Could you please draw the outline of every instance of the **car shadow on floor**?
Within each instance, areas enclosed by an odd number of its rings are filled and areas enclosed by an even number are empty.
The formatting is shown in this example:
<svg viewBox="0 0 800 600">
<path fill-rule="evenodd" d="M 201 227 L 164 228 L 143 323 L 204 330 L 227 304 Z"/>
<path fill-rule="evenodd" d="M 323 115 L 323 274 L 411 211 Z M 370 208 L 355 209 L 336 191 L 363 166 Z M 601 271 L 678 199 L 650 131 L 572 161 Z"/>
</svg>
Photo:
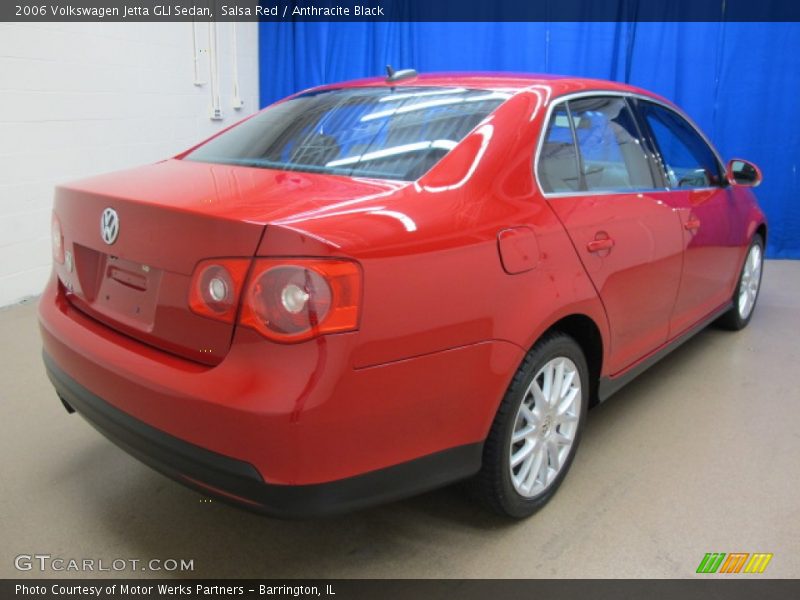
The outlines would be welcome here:
<svg viewBox="0 0 800 600">
<path fill-rule="evenodd" d="M 124 554 L 140 558 L 171 557 L 194 559 L 196 572 L 182 575 L 209 577 L 320 577 L 345 576 L 358 576 L 362 570 L 392 576 L 392 564 L 413 562 L 415 552 L 441 537 L 495 535 L 512 526 L 513 522 L 488 512 L 470 497 L 463 485 L 458 484 L 390 504 L 343 515 L 308 520 L 278 520 L 207 498 L 151 470 L 98 436 L 73 455 L 60 458 L 59 477 L 53 484 L 56 488 L 64 486 L 72 488 L 51 493 L 65 493 L 73 502 L 62 509 L 60 519 L 73 517 L 78 521 L 84 520 L 84 512 L 91 512 L 93 533 L 101 547 L 126 549 Z M 80 497 L 79 506 L 75 506 L 75 497 Z"/>
</svg>

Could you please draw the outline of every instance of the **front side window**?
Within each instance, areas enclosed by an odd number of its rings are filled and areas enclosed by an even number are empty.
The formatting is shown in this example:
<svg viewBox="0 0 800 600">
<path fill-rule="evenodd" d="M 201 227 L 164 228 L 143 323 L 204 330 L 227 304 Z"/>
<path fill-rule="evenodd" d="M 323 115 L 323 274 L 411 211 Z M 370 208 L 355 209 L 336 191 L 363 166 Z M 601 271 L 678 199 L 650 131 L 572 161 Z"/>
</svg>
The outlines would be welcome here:
<svg viewBox="0 0 800 600">
<path fill-rule="evenodd" d="M 618 97 L 595 97 L 568 101 L 572 117 L 581 164 L 581 173 L 584 188 L 588 191 L 631 191 L 655 188 L 655 183 L 648 159 L 640 141 L 636 123 L 625 99 Z"/>
<path fill-rule="evenodd" d="M 663 161 L 670 188 L 699 188 L 720 185 L 722 180 L 719 164 L 714 153 L 705 141 L 685 119 L 673 111 L 651 102 L 639 101 L 640 111 L 652 133 Z"/>
<path fill-rule="evenodd" d="M 336 89 L 308 93 L 279 103 L 202 145 L 185 156 L 185 160 L 275 169 L 412 181 L 423 175 L 485 118 L 511 95 L 503 92 L 457 88 L 411 87 L 383 88 L 364 87 Z"/>
</svg>

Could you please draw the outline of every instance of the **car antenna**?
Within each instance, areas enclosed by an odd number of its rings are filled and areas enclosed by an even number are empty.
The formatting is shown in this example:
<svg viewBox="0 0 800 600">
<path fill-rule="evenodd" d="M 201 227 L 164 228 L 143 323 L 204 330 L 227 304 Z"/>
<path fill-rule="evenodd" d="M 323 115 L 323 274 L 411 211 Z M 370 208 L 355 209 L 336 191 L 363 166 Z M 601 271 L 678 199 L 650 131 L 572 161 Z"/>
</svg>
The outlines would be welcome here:
<svg viewBox="0 0 800 600">
<path fill-rule="evenodd" d="M 412 69 L 404 69 L 397 71 L 390 65 L 386 65 L 386 71 L 387 75 L 386 80 L 388 83 L 399 81 L 404 79 L 416 77 L 418 74 L 416 70 Z"/>
</svg>

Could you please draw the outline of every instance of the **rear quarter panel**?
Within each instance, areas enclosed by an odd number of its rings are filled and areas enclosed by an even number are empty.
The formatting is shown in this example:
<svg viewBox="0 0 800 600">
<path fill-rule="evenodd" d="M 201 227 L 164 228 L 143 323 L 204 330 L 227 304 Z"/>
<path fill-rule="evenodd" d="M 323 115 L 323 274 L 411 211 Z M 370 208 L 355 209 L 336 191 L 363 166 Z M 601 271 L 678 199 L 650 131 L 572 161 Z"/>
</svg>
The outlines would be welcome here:
<svg viewBox="0 0 800 600">
<path fill-rule="evenodd" d="M 310 218 L 279 221 L 267 233 L 261 253 L 275 253 L 282 244 L 269 245 L 292 230 L 314 245 L 360 260 L 364 273 L 363 312 L 352 356 L 353 368 L 361 369 L 492 340 L 504 341 L 518 347 L 520 360 L 539 336 L 561 317 L 577 313 L 592 317 L 606 340 L 607 328 L 602 307 L 558 219 L 538 193 L 532 174 L 533 154 L 543 114 L 543 94 L 522 92 L 510 99 L 417 183 L 385 195 L 327 208 Z M 513 226 L 527 226 L 534 231 L 539 251 L 531 270 L 512 275 L 504 271 L 498 251 L 498 232 Z M 487 431 L 502 393 L 487 404 L 484 421 Z M 513 376 L 514 369 L 508 370 L 507 381 Z"/>
</svg>

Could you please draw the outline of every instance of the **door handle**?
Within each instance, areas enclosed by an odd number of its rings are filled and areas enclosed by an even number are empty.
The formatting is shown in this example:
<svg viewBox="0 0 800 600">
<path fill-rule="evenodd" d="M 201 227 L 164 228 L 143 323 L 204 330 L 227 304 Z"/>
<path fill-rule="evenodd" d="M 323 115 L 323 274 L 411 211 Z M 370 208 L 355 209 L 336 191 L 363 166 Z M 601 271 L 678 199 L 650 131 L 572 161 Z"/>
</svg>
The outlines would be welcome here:
<svg viewBox="0 0 800 600">
<path fill-rule="evenodd" d="M 699 229 L 701 222 L 698 218 L 694 217 L 690 217 L 686 222 L 684 226 L 685 229 L 693 232 Z"/>
<path fill-rule="evenodd" d="M 591 241 L 587 243 L 587 250 L 592 253 L 600 252 L 606 250 L 611 250 L 615 244 L 614 240 L 610 238 L 604 239 L 596 239 Z"/>
</svg>

